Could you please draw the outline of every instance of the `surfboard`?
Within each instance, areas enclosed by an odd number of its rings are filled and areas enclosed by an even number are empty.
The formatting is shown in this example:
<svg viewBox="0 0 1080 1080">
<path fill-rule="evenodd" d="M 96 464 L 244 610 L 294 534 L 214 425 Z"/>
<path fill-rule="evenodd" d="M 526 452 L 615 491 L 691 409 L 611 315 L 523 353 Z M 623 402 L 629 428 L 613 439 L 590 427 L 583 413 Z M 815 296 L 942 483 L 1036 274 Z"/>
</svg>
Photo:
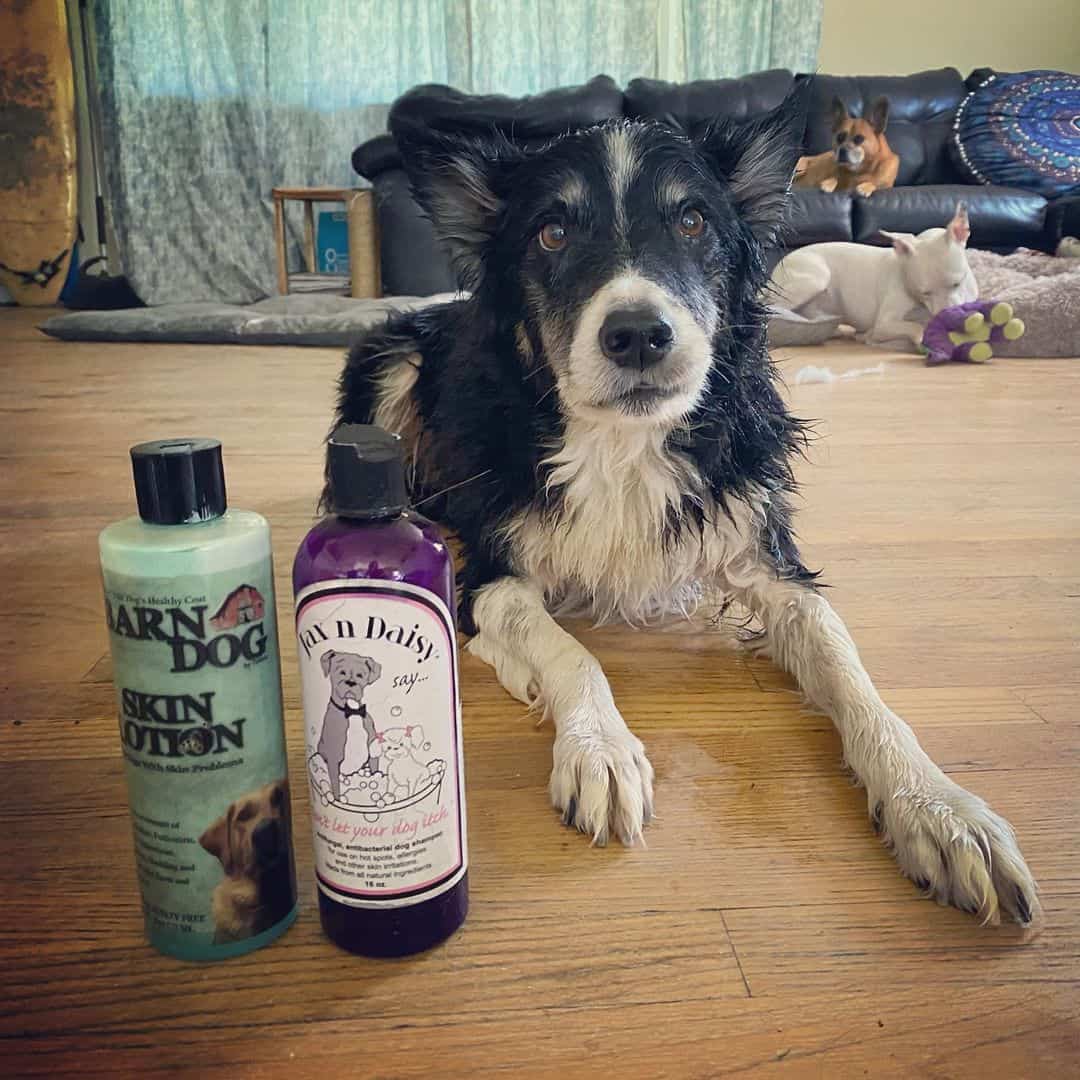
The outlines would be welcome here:
<svg viewBox="0 0 1080 1080">
<path fill-rule="evenodd" d="M 36 306 L 55 304 L 66 277 L 76 233 L 76 139 L 73 76 L 64 0 L 0 0 L 0 281 L 19 304 Z"/>
</svg>

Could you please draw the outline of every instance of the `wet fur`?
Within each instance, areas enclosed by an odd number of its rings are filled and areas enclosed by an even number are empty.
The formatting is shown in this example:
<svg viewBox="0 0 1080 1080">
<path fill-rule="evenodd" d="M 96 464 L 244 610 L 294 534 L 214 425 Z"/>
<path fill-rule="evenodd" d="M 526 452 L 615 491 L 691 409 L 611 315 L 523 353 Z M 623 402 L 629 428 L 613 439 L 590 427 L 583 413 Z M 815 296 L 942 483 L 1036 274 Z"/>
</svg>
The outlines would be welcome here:
<svg viewBox="0 0 1080 1080">
<path fill-rule="evenodd" d="M 581 421 L 565 416 L 549 356 L 551 345 L 571 340 L 573 318 L 596 291 L 595 283 L 570 284 L 571 302 L 555 308 L 512 272 L 516 259 L 475 279 L 471 259 L 464 264 L 475 287 L 473 298 L 400 316 L 353 348 L 342 377 L 339 419 L 354 422 L 376 421 L 403 434 L 418 501 L 444 491 L 423 510 L 453 528 L 465 550 L 461 616 L 469 630 L 474 591 L 529 560 L 518 544 L 528 523 L 538 531 L 559 531 L 586 512 L 587 492 L 605 487 L 596 520 L 619 522 L 620 545 L 610 544 L 578 581 L 585 602 L 600 598 L 606 571 L 635 550 L 634 530 L 648 531 L 648 545 L 669 554 L 685 544 L 700 546 L 703 528 L 729 512 L 733 501 L 770 494 L 764 540 L 783 574 L 808 579 L 790 532 L 786 494 L 794 488 L 789 462 L 804 440 L 804 425 L 788 413 L 775 386 L 775 373 L 764 344 L 764 312 L 758 297 L 766 279 L 761 247 L 749 223 L 737 217 L 728 192 L 710 177 L 701 179 L 706 194 L 722 197 L 728 211 L 712 268 L 714 280 L 686 290 L 668 269 L 639 260 L 635 266 L 683 290 L 687 308 L 708 309 L 706 319 L 718 327 L 711 341 L 712 366 L 702 398 L 681 423 L 658 438 L 631 431 L 606 447 L 605 420 Z M 582 134 L 566 158 L 580 161 L 583 147 L 601 151 L 613 132 L 631 132 L 642 156 L 652 151 L 660 160 L 687 142 L 660 127 L 618 125 Z M 604 605 L 633 620 L 655 612 L 657 598 L 638 580 L 622 592 L 640 594 L 640 599 Z M 593 183 L 602 182 L 604 165 L 580 168 Z M 628 513 L 621 494 L 629 486 L 631 504 L 641 513 Z M 639 486 L 641 469 L 650 482 Z"/>
<path fill-rule="evenodd" d="M 737 600 L 763 622 L 763 647 L 796 677 L 811 702 L 834 718 L 848 762 L 867 789 L 869 811 L 903 869 L 927 894 L 996 922 L 1003 914 L 1026 924 L 1036 908 L 1035 887 L 1008 824 L 939 771 L 906 726 L 879 698 L 849 636 L 799 556 L 791 524 L 792 462 L 806 434 L 780 398 L 765 345 L 764 248 L 779 230 L 796 159 L 800 103 L 790 102 L 759 123 L 715 125 L 690 137 L 653 124 L 619 122 L 580 132 L 528 153 L 504 140 L 401 133 L 398 140 L 418 198 L 453 257 L 471 298 L 396 317 L 352 348 L 341 379 L 338 421 L 380 423 L 400 431 L 420 508 L 454 530 L 462 543 L 461 622 L 473 652 L 491 664 L 509 693 L 547 712 L 556 728 L 549 796 L 566 821 L 602 844 L 613 833 L 629 844 L 640 836 L 652 813 L 653 771 L 644 748 L 622 719 L 598 661 L 551 617 L 554 609 L 641 622 L 714 596 Z M 630 302 L 661 306 L 677 343 L 657 368 L 630 372 L 606 361 L 595 334 L 605 312 Z M 570 237 L 564 253 L 541 247 L 541 226 L 556 218 Z M 703 209 L 707 228 L 691 241 L 680 230 L 686 205 Z M 644 404 L 624 394 L 628 381 L 658 395 Z"/>
</svg>

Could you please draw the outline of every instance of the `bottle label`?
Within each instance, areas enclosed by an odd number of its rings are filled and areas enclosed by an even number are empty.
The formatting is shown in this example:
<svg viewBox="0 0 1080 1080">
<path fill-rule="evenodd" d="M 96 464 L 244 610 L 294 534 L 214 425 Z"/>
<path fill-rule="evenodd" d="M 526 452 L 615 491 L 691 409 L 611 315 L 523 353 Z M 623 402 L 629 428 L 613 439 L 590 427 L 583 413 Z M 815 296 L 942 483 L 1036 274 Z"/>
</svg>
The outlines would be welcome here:
<svg viewBox="0 0 1080 1080">
<path fill-rule="evenodd" d="M 269 559 L 215 574 L 161 578 L 133 577 L 103 569 L 106 616 L 118 704 L 120 739 L 126 766 L 138 874 L 148 938 L 160 950 L 189 959 L 212 959 L 247 951 L 277 936 L 296 916 L 296 890 L 273 587 Z"/>
<path fill-rule="evenodd" d="M 358 907 L 392 907 L 413 904 L 444 892 L 462 879 L 467 865 L 463 765 L 455 631 L 449 610 L 436 594 L 404 583 L 350 579 L 321 582 L 303 589 L 297 596 L 296 619 L 313 824 L 316 879 L 321 892 L 337 902 Z"/>
</svg>

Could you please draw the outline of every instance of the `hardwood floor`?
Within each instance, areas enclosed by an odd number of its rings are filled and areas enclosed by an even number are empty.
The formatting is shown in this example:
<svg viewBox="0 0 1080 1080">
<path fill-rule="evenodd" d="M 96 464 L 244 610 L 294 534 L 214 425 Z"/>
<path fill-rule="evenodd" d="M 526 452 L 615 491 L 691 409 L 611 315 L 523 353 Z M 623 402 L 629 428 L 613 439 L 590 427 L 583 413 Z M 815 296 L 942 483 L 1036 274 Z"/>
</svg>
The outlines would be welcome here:
<svg viewBox="0 0 1080 1080">
<path fill-rule="evenodd" d="M 560 826 L 544 795 L 552 736 L 502 691 L 486 666 L 462 656 L 473 908 L 464 929 L 441 949 L 404 962 L 363 961 L 337 951 L 321 935 L 313 894 L 305 788 L 293 785 L 303 912 L 281 942 L 244 958 L 201 967 L 160 957 L 143 944 L 96 562 L 96 531 L 133 510 L 127 446 L 163 434 L 212 434 L 224 440 L 231 503 L 263 512 L 274 526 L 280 625 L 290 625 L 288 573 L 296 543 L 312 521 L 338 352 L 318 349 L 61 344 L 39 335 L 34 312 L 0 310 L 0 584 L 0 686 L 0 1055 L 6 1075 L 415 1077 L 564 1075 L 706 1077 L 740 1073 L 833 1077 L 1078 1077 L 1080 1069 L 1080 360 L 1011 361 L 927 369 L 914 357 L 887 357 L 884 374 L 790 388 L 797 412 L 821 419 L 810 462 L 800 468 L 806 496 L 799 526 L 809 563 L 820 566 L 885 698 L 911 722 L 932 756 L 1014 822 L 1041 889 L 1046 919 L 1033 931 L 981 928 L 968 917 L 921 900 L 871 834 L 863 796 L 841 771 L 839 742 L 826 719 L 803 710 L 787 676 L 700 633 L 581 629 L 657 767 L 658 814 L 645 849 L 598 848 Z M 807 363 L 843 371 L 878 363 L 882 354 L 845 344 L 784 354 L 789 376 Z M 295 649 L 284 633 L 284 683 L 293 776 L 304 775 Z"/>
</svg>

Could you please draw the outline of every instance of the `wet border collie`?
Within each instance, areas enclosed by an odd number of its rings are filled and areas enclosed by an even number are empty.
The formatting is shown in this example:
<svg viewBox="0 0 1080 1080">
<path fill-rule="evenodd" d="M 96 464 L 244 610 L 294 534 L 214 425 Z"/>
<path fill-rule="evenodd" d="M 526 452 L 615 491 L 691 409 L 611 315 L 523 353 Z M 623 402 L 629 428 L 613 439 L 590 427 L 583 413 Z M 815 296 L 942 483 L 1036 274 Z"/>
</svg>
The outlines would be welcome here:
<svg viewBox="0 0 1080 1080">
<path fill-rule="evenodd" d="M 795 676 L 810 702 L 834 719 L 847 763 L 867 790 L 870 819 L 908 876 L 924 893 L 995 923 L 1003 916 L 1027 925 L 1037 907 L 1036 888 L 1009 824 L 935 766 L 907 725 L 880 700 L 845 627 L 802 564 L 790 526 L 791 464 L 805 433 L 781 400 L 765 345 L 764 250 L 781 223 L 797 157 L 796 108 L 790 103 L 752 124 L 716 123 L 692 135 L 653 123 L 611 121 L 527 151 L 503 138 L 405 132 L 398 140 L 415 194 L 454 259 L 470 298 L 392 318 L 351 349 L 341 381 L 338 420 L 376 423 L 403 437 L 416 498 L 458 534 L 463 550 L 461 625 L 511 695 L 544 708 L 556 726 L 549 795 L 566 822 L 603 844 L 612 831 L 626 844 L 640 837 L 653 808 L 653 771 L 642 742 L 626 727 L 598 661 L 552 617 L 571 610 L 640 623 L 717 598 L 736 600 L 761 621 L 769 654 Z"/>
</svg>

